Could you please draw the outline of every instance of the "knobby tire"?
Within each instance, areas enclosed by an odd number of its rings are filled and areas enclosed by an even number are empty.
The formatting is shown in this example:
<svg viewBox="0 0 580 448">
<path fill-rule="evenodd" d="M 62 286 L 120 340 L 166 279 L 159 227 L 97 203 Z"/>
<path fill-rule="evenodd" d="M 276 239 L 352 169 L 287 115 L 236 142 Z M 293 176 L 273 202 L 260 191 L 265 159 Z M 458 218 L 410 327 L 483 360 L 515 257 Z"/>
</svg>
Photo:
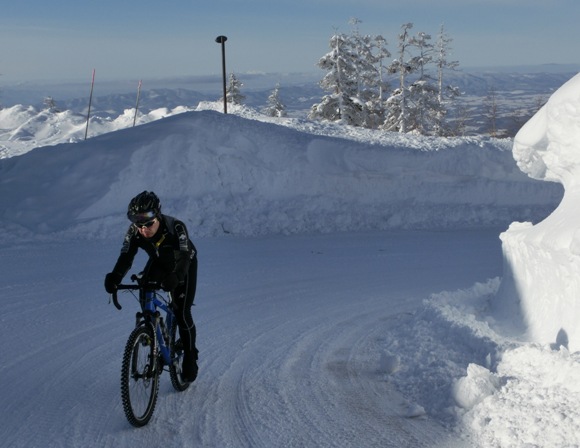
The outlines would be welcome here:
<svg viewBox="0 0 580 448">
<path fill-rule="evenodd" d="M 157 400 L 159 385 L 159 373 L 154 332 L 151 325 L 142 325 L 134 329 L 128 339 L 123 357 L 121 377 L 121 393 L 123 406 L 126 417 L 131 424 L 136 427 L 141 427 L 147 424 L 152 417 Z"/>
<path fill-rule="evenodd" d="M 171 382 L 175 390 L 180 391 L 185 391 L 189 387 L 190 383 L 182 380 L 181 375 L 181 364 L 183 357 L 183 351 L 178 355 L 175 350 L 176 334 L 177 325 L 173 325 L 173 327 L 171 330 L 171 359 L 175 361 L 169 366 L 169 370 Z"/>
</svg>

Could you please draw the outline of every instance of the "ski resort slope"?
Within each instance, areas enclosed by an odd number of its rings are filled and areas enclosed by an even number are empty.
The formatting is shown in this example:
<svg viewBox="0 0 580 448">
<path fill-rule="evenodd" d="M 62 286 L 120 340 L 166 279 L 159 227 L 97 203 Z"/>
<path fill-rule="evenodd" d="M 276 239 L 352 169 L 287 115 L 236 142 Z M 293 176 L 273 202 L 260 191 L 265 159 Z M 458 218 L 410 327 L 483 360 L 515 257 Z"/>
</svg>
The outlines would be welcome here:
<svg viewBox="0 0 580 448">
<path fill-rule="evenodd" d="M 446 447 L 571 446 L 580 445 L 577 378 L 578 355 L 556 346 L 527 343 L 516 325 L 505 327 L 511 316 L 492 315 L 489 304 L 498 291 L 503 261 L 499 235 L 514 221 L 541 222 L 563 198 L 561 185 L 530 179 L 516 167 L 509 141 L 480 138 L 441 139 L 360 131 L 304 121 L 263 122 L 255 118 L 200 109 L 78 142 L 38 148 L 0 160 L 0 288 L 2 336 L 0 343 L 2 397 L 0 438 L 7 447 L 72 446 L 361 447 Z M 199 335 L 200 376 L 186 393 L 175 393 L 164 376 L 154 420 L 144 429 L 135 430 L 125 421 L 120 400 L 120 365 L 124 344 L 134 322 L 135 303 L 126 295 L 121 313 L 108 303 L 102 280 L 115 261 L 128 223 L 124 213 L 129 199 L 146 188 L 160 195 L 165 213 L 184 219 L 200 252 L 199 288 L 194 313 Z M 133 268 L 138 271 L 145 261 L 138 259 Z"/>
</svg>

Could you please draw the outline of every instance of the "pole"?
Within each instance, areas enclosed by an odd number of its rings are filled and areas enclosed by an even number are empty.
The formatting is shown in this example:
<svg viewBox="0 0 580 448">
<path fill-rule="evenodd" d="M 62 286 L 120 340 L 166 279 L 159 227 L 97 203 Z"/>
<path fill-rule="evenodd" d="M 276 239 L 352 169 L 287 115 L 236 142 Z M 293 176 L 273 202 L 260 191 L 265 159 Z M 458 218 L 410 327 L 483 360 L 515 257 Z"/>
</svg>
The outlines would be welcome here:
<svg viewBox="0 0 580 448">
<path fill-rule="evenodd" d="M 135 126 L 136 122 L 137 113 L 139 104 L 140 94 L 142 83 L 141 79 L 138 84 L 137 98 L 136 102 L 134 118 L 133 124 L 133 128 Z"/>
<path fill-rule="evenodd" d="M 85 134 L 85 140 L 87 139 L 89 123 L 90 115 L 92 100 L 94 86 L 95 76 L 95 69 L 93 69 L 92 78 L 91 88 L 90 93 L 89 104 L 87 116 L 87 120 Z"/>
<path fill-rule="evenodd" d="M 222 52 L 222 67 L 223 89 L 224 112 L 224 114 L 227 114 L 227 108 L 226 85 L 226 74 L 225 43 L 228 37 L 221 35 L 216 38 L 216 42 L 221 44 Z"/>
</svg>

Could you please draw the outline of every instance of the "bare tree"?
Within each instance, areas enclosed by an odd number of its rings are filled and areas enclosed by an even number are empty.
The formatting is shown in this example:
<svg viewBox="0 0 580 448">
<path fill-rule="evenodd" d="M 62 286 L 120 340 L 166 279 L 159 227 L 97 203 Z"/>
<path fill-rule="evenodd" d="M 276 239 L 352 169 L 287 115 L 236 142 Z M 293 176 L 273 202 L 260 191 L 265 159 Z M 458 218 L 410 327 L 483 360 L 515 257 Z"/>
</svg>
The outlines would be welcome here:
<svg viewBox="0 0 580 448">
<path fill-rule="evenodd" d="M 497 137 L 498 133 L 497 127 L 498 111 L 497 96 L 497 92 L 493 86 L 489 88 L 487 96 L 484 99 L 484 116 L 487 121 L 489 133 L 491 137 Z"/>
</svg>

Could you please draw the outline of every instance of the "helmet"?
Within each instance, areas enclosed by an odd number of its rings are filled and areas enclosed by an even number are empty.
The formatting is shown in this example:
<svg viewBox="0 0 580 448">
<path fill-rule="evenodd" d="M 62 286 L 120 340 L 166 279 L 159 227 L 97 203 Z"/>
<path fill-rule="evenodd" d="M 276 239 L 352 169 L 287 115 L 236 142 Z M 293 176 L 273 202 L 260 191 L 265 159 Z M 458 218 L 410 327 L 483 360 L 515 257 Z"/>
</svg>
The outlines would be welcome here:
<svg viewBox="0 0 580 448">
<path fill-rule="evenodd" d="M 130 202 L 128 207 L 127 216 L 133 223 L 146 222 L 151 220 L 160 214 L 161 210 L 161 204 L 159 199 L 154 192 L 144 191 L 143 192 L 134 197 Z"/>
</svg>

